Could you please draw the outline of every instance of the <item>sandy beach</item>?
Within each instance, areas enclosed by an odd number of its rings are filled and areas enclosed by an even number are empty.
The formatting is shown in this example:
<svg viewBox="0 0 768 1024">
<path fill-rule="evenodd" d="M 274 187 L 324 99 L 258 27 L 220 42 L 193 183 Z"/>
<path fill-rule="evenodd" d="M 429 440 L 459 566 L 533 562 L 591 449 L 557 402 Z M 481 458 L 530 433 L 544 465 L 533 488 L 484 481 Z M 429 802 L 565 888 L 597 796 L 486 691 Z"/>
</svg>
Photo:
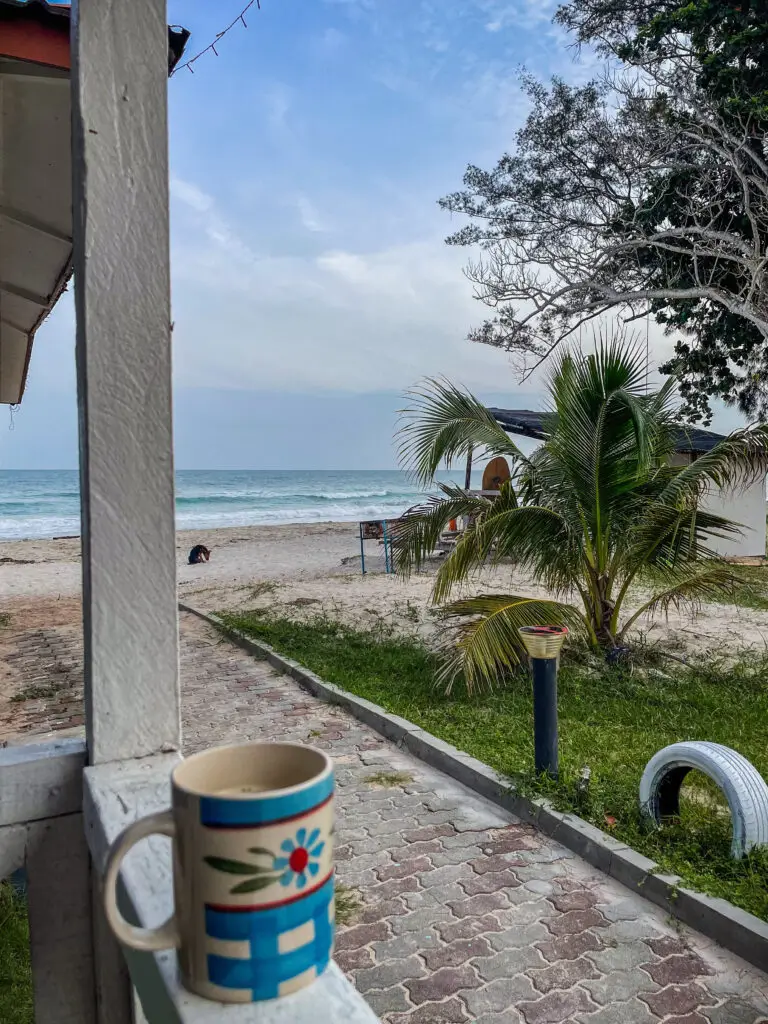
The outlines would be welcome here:
<svg viewBox="0 0 768 1024">
<path fill-rule="evenodd" d="M 299 619 L 322 612 L 347 623 L 365 626 L 383 620 L 407 633 L 417 631 L 428 639 L 436 627 L 429 600 L 434 569 L 407 579 L 385 574 L 381 549 L 375 542 L 366 542 L 369 574 L 361 575 L 357 526 L 353 523 L 321 523 L 313 524 L 250 527 L 180 532 L 177 537 L 179 598 L 207 610 L 261 607 Z M 80 615 L 80 543 L 78 538 L 0 542 L 0 611 L 11 615 L 12 629 L 77 622 Z M 751 646 L 762 648 L 768 643 L 768 612 L 709 603 L 695 617 L 686 612 L 670 612 L 669 617 L 641 621 L 639 628 L 653 641 L 660 641 L 676 650 L 694 652 Z M 533 585 L 507 564 L 479 575 L 470 588 L 475 591 L 509 592 L 544 596 L 546 591 Z M 190 547 L 201 542 L 213 550 L 210 563 L 193 566 L 186 564 Z"/>
</svg>

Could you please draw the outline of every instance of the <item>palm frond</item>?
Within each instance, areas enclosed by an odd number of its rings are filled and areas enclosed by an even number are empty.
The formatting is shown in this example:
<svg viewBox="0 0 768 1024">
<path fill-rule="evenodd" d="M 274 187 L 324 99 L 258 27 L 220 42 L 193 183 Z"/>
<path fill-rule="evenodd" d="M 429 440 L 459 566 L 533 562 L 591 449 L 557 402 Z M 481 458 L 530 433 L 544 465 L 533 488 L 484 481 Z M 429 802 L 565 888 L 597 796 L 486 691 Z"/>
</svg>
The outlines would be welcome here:
<svg viewBox="0 0 768 1024">
<path fill-rule="evenodd" d="M 589 634 L 589 627 L 581 613 L 572 606 L 558 602 L 515 595 L 481 595 L 449 604 L 444 611 L 447 616 L 463 620 L 445 634 L 441 650 L 445 661 L 438 680 L 449 694 L 458 677 L 463 677 L 468 693 L 491 690 L 508 674 L 527 662 L 527 655 L 520 641 L 518 630 L 521 626 L 540 625 L 567 625 L 572 632 Z"/>
<path fill-rule="evenodd" d="M 443 461 L 449 467 L 457 459 L 466 457 L 469 452 L 478 450 L 508 457 L 514 461 L 525 461 L 525 457 L 501 427 L 486 407 L 468 392 L 440 379 L 428 379 L 407 393 L 413 404 L 400 412 L 402 426 L 398 430 L 399 445 L 398 452 L 401 465 L 412 472 L 421 484 L 428 484 Z"/>
<path fill-rule="evenodd" d="M 675 566 L 668 566 L 666 574 L 670 583 L 665 589 L 658 592 L 637 609 L 624 624 L 619 635 L 623 637 L 640 616 L 658 612 L 667 613 L 670 609 L 685 606 L 697 609 L 704 599 L 732 599 L 744 585 L 744 576 L 737 568 L 721 559 L 715 558 L 710 560 L 690 562 Z"/>
<path fill-rule="evenodd" d="M 537 578 L 547 573 L 551 578 L 565 578 L 565 586 L 572 586 L 574 573 L 565 566 L 567 551 L 567 532 L 559 515 L 553 509 L 529 505 L 508 507 L 501 497 L 492 502 L 485 515 L 479 517 L 464 531 L 438 571 L 433 592 L 433 600 L 438 603 L 447 599 L 455 586 L 465 580 L 475 570 L 487 564 L 496 564 L 503 559 L 510 559 L 522 569 L 531 568 Z"/>
<path fill-rule="evenodd" d="M 485 516 L 492 503 L 486 498 L 468 493 L 457 485 L 437 484 L 443 496 L 431 496 L 425 502 L 406 511 L 392 531 L 392 543 L 398 573 L 407 577 L 413 571 L 419 571 L 435 550 L 449 520 L 464 517 L 475 518 Z"/>
</svg>

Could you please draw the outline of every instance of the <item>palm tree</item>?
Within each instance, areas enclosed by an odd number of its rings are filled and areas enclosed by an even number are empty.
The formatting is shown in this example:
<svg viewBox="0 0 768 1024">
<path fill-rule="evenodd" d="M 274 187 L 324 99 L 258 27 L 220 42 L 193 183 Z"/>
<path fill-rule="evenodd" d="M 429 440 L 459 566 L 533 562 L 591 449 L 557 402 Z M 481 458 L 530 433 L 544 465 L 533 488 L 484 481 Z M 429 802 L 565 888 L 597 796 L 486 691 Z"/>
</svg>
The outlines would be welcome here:
<svg viewBox="0 0 768 1024">
<path fill-rule="evenodd" d="M 620 337 L 610 341 L 598 337 L 595 355 L 562 353 L 548 379 L 550 410 L 545 417 L 546 440 L 527 457 L 501 428 L 487 408 L 467 392 L 443 380 L 429 380 L 408 394 L 413 400 L 399 432 L 401 461 L 424 486 L 436 485 L 442 493 L 407 512 L 395 540 L 399 571 L 406 573 L 419 568 L 433 552 L 448 520 L 468 517 L 469 525 L 438 570 L 431 599 L 458 621 L 443 643 L 447 657 L 443 678 L 449 687 L 460 672 L 470 690 L 492 685 L 522 661 L 518 627 L 540 623 L 565 624 L 580 633 L 592 647 L 609 649 L 621 645 L 639 616 L 707 598 L 728 597 L 745 584 L 742 572 L 712 551 L 711 539 L 740 533 L 738 524 L 703 509 L 701 500 L 707 489 L 744 487 L 768 471 L 768 426 L 738 430 L 686 466 L 671 465 L 679 428 L 674 425 L 676 383 L 669 379 L 658 391 L 646 393 L 646 363 L 639 346 Z M 479 450 L 508 458 L 513 476 L 493 500 L 434 480 L 436 470 Z M 517 595 L 485 594 L 449 601 L 454 591 L 482 567 L 508 560 L 553 594 L 551 601 Z M 651 592 L 631 614 L 622 614 L 631 587 L 643 584 Z"/>
</svg>

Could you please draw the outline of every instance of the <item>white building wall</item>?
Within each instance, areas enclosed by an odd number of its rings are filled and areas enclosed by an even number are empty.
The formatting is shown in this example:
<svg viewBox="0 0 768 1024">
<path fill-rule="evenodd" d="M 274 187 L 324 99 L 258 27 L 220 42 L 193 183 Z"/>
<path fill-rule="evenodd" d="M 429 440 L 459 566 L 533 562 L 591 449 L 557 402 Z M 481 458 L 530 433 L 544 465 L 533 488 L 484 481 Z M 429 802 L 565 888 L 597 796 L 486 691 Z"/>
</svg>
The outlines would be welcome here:
<svg viewBox="0 0 768 1024">
<path fill-rule="evenodd" d="M 740 524 L 742 530 L 741 534 L 735 534 L 730 537 L 713 539 L 711 546 L 720 554 L 730 557 L 764 555 L 766 550 L 766 511 L 765 480 L 761 478 L 749 487 L 735 492 L 716 490 L 711 491 L 702 502 L 702 507 L 713 513 L 730 519 Z"/>
</svg>

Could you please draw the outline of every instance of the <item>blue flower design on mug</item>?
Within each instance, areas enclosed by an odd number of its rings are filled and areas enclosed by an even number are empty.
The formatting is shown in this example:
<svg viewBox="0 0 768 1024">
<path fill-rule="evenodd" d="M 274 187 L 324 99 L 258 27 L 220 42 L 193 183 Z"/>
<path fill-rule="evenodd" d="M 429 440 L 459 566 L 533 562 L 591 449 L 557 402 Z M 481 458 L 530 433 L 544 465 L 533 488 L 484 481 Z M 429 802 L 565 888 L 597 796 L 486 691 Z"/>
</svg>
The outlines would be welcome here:
<svg viewBox="0 0 768 1024">
<path fill-rule="evenodd" d="M 320 836 L 320 829 L 315 829 L 308 834 L 306 828 L 300 828 L 297 832 L 294 840 L 287 839 L 282 842 L 281 849 L 287 856 L 275 857 L 273 864 L 274 870 L 281 871 L 280 882 L 282 886 L 289 886 L 294 879 L 298 889 L 303 888 L 306 884 L 308 876 L 313 877 L 317 875 L 319 868 L 317 861 L 321 855 L 325 845 L 324 841 L 317 842 Z"/>
</svg>

